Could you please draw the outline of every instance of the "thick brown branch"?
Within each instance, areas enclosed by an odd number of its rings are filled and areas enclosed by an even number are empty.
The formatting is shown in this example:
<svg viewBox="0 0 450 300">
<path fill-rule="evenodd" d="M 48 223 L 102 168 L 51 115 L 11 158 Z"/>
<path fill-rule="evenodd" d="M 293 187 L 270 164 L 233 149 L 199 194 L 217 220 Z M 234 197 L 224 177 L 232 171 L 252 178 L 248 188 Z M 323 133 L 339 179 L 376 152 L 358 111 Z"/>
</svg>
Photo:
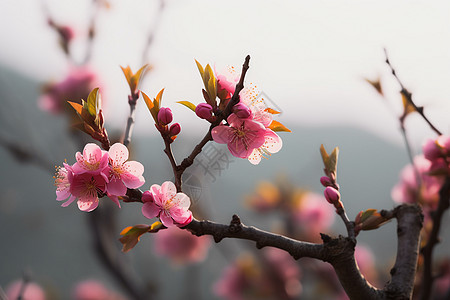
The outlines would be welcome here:
<svg viewBox="0 0 450 300">
<path fill-rule="evenodd" d="M 221 224 L 206 220 L 200 221 L 195 219 L 188 225 L 183 227 L 196 236 L 211 235 L 217 243 L 226 238 L 234 238 L 254 241 L 258 249 L 268 246 L 275 247 L 287 251 L 296 259 L 307 257 L 318 259 L 330 263 L 334 268 L 343 287 L 351 299 L 406 299 L 410 299 L 412 293 L 418 254 L 419 238 L 423 217 L 419 206 L 415 205 L 404 204 L 399 206 L 392 211 L 382 211 L 383 216 L 388 219 L 396 217 L 398 221 L 398 246 L 396 263 L 391 271 L 391 281 L 382 291 L 369 284 L 361 274 L 357 266 L 354 256 L 354 249 L 357 241 L 353 238 L 347 237 L 332 238 L 322 233 L 323 244 L 315 244 L 296 240 L 280 235 L 272 233 L 250 226 L 244 225 L 236 214 L 229 225 Z M 138 190 L 128 190 L 125 202 L 141 202 L 142 192 Z"/>
<path fill-rule="evenodd" d="M 232 220 L 229 225 L 220 224 L 205 220 L 201 221 L 195 219 L 188 225 L 184 228 L 188 230 L 196 236 L 211 235 L 217 243 L 226 238 L 234 238 L 250 240 L 256 242 L 256 247 L 260 249 L 267 246 L 275 247 L 286 251 L 292 255 L 295 259 L 299 259 L 303 257 L 310 257 L 324 260 L 327 254 L 323 252 L 323 245 L 299 241 L 280 235 L 261 230 L 260 229 L 242 224 L 238 216 L 234 215 Z"/>
<path fill-rule="evenodd" d="M 418 205 L 403 204 L 394 209 L 394 213 L 398 221 L 397 230 L 398 241 L 396 262 L 394 266 L 391 270 L 391 280 L 385 288 L 387 299 L 411 299 L 414 284 L 419 250 L 420 234 L 422 227 L 423 217 L 421 209 Z"/>
</svg>

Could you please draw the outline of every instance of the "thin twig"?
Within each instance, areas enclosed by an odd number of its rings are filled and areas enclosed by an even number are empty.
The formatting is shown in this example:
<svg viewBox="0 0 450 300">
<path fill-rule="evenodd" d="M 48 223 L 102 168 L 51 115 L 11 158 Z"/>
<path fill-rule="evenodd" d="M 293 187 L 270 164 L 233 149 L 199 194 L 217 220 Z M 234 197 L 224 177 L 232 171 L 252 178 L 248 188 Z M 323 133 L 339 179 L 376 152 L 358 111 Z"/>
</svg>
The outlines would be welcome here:
<svg viewBox="0 0 450 300">
<path fill-rule="evenodd" d="M 244 82 L 247 71 L 249 68 L 250 55 L 247 55 L 244 62 L 239 82 L 237 84 L 233 95 L 223 112 L 221 112 L 215 122 L 212 123 L 208 131 L 203 138 L 199 144 L 197 144 L 189 156 L 182 161 L 180 165 L 173 169 L 176 181 L 182 182 L 181 178 L 184 172 L 187 168 L 193 164 L 195 158 L 202 150 L 206 143 L 212 140 L 211 132 L 213 128 L 217 126 L 225 119 L 231 114 L 233 106 L 237 104 L 240 101 L 239 94 L 244 87 Z M 181 191 L 181 183 L 180 187 L 179 191 Z"/>
<path fill-rule="evenodd" d="M 135 120 L 135 114 L 136 102 L 132 103 L 133 102 L 129 101 L 130 111 L 126 126 L 124 139 L 123 144 L 126 146 L 128 146 L 131 141 L 131 138 L 134 126 Z"/>
<path fill-rule="evenodd" d="M 153 19 L 153 25 L 148 34 L 147 37 L 146 43 L 143 49 L 142 56 L 142 60 L 141 65 L 145 65 L 147 62 L 147 57 L 150 49 L 153 43 L 155 35 L 161 22 L 161 18 L 163 14 L 165 6 L 165 2 L 164 0 L 160 0 L 159 3 L 159 8 L 155 15 Z"/>
<path fill-rule="evenodd" d="M 423 107 L 418 107 L 414 102 L 412 99 L 412 93 L 409 92 L 402 83 L 397 75 L 395 70 L 391 64 L 388 57 L 387 51 L 388 50 L 384 49 L 385 52 L 386 62 L 390 68 L 393 75 L 395 77 L 401 88 L 401 89 L 400 93 L 403 95 L 410 105 L 412 105 L 416 112 L 418 112 L 436 134 L 441 135 L 442 135 L 441 131 L 438 130 L 429 120 L 424 114 L 424 110 Z"/>
</svg>

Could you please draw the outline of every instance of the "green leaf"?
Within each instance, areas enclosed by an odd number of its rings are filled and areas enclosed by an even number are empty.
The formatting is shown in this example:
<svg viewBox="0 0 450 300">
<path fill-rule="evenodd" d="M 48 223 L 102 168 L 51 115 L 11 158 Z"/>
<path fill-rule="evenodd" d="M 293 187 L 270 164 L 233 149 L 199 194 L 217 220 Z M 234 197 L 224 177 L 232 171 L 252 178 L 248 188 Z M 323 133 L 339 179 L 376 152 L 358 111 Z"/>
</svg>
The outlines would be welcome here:
<svg viewBox="0 0 450 300">
<path fill-rule="evenodd" d="M 181 104 L 185 106 L 195 112 L 196 107 L 197 106 L 192 103 L 188 101 L 178 101 L 177 103 Z"/>
<path fill-rule="evenodd" d="M 94 88 L 90 93 L 87 99 L 86 105 L 85 107 L 90 115 L 92 116 L 96 116 L 100 105 L 98 99 L 98 94 L 99 88 Z"/>
<path fill-rule="evenodd" d="M 156 232 L 160 230 L 163 226 L 161 222 L 157 221 L 150 225 L 142 224 L 126 227 L 120 234 L 123 236 L 119 240 L 123 245 L 122 251 L 127 252 L 136 246 L 139 241 L 141 236 L 148 232 Z"/>
<path fill-rule="evenodd" d="M 328 155 L 323 145 L 323 143 L 320 148 L 320 150 L 325 169 L 328 176 L 332 175 L 333 174 L 336 180 L 337 174 L 337 164 L 338 160 L 339 148 L 337 147 L 332 151 L 331 155 Z"/>
<path fill-rule="evenodd" d="M 204 70 L 201 64 L 196 60 L 195 61 L 196 63 L 199 71 L 201 75 L 202 79 L 203 79 Z"/>
</svg>

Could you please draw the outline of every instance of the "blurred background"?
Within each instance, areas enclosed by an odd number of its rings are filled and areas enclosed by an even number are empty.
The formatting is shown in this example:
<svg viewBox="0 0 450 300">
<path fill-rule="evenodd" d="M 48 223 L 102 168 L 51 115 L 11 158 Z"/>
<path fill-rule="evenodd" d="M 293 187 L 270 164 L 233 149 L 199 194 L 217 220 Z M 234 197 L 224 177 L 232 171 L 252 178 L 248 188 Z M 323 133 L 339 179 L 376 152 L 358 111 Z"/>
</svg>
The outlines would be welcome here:
<svg viewBox="0 0 450 300">
<path fill-rule="evenodd" d="M 280 186 L 288 185 L 321 194 L 322 163 L 318 149 L 322 143 L 330 150 L 336 146 L 340 147 L 339 178 L 344 203 L 351 220 L 360 211 L 368 208 L 389 209 L 395 207 L 390 193 L 408 160 L 397 120 L 402 112 L 400 88 L 385 62 L 384 47 L 403 84 L 411 91 L 417 104 L 425 107 L 425 113 L 441 131 L 448 134 L 450 105 L 447 86 L 450 81 L 450 3 L 442 1 L 429 4 L 424 1 L 341 1 L 333 3 L 325 1 L 201 1 L 143 0 L 125 1 L 1 0 L 0 53 L 0 191 L 0 286 L 4 289 L 27 270 L 31 272 L 31 278 L 45 288 L 48 299 L 70 299 L 76 284 L 90 278 L 101 281 L 107 288 L 128 297 L 127 291 L 104 266 L 93 250 L 93 230 L 88 216 L 73 205 L 63 209 L 55 200 L 54 167 L 66 159 L 71 165 L 87 140 L 68 130 L 72 121 L 63 105 L 52 102 L 44 95 L 77 96 L 60 92 L 56 86 L 69 78 L 81 78 L 78 84 L 84 84 L 83 78 L 101 89 L 107 130 L 112 140 L 122 139 L 128 115 L 128 87 L 120 67 L 129 65 L 134 72 L 146 63 L 151 66 L 140 88 L 152 98 L 164 87 L 163 105 L 171 108 L 183 131 L 173 146 L 176 158 L 181 161 L 202 138 L 210 126 L 176 101 L 202 102 L 202 82 L 194 60 L 213 66 L 218 70 L 234 65 L 239 72 L 246 55 L 252 56 L 246 81 L 257 85 L 269 104 L 282 112 L 276 118 L 293 131 L 281 134 L 284 149 L 256 166 L 228 154 L 226 163 L 214 171 L 196 163 L 186 174 L 186 188 L 198 210 L 214 221 L 228 223 L 233 213 L 238 213 L 244 223 L 268 230 L 281 231 L 282 214 L 264 215 L 248 200 L 262 180 Z M 211 246 L 200 263 L 182 264 L 155 252 L 155 236 L 146 234 L 134 249 L 118 258 L 130 266 L 131 281 L 159 299 L 179 299 L 189 294 L 201 299 L 214 299 L 219 294 L 215 288 L 225 268 L 254 248 L 250 242 L 229 240 Z M 163 143 L 144 104 L 139 99 L 131 147 L 132 159 L 144 163 L 146 183 L 143 189 L 172 179 L 170 164 L 162 152 Z M 395 221 L 375 231 L 361 233 L 357 241 L 371 248 L 378 268 L 382 271 L 389 270 L 396 250 Z M 113 210 L 114 247 L 120 250 L 119 232 L 127 226 L 149 222 L 140 212 L 141 205 L 132 203 Z M 419 116 L 410 115 L 405 123 L 414 154 L 420 154 L 423 139 L 436 137 Z M 344 227 L 337 219 L 326 231 L 336 234 L 345 234 Z M 435 251 L 443 257 L 450 237 L 447 233 Z M 365 80 L 381 80 L 384 98 Z M 213 150 L 226 155 L 227 149 L 214 143 Z M 311 291 L 307 280 L 302 283 L 304 293 Z M 100 206 L 108 207 L 107 200 L 102 200 Z M 447 212 L 444 227 L 449 225 Z"/>
</svg>

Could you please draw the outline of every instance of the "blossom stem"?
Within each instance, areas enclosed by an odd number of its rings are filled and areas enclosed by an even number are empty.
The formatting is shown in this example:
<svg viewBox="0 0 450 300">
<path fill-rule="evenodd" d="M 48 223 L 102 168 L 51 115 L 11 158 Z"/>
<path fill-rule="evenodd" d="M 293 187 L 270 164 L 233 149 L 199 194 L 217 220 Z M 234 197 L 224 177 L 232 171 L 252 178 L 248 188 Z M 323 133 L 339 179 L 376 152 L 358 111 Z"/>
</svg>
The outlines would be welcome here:
<svg viewBox="0 0 450 300">
<path fill-rule="evenodd" d="M 354 226 L 355 228 L 354 222 L 350 221 L 347 215 L 344 207 L 343 206 L 337 209 L 337 214 L 340 216 L 344 223 L 346 227 L 348 235 L 349 238 L 354 239 L 355 239 L 355 233 Z"/>
<path fill-rule="evenodd" d="M 123 144 L 128 147 L 128 146 L 131 141 L 131 137 L 134 126 L 135 120 L 135 115 L 136 101 L 133 102 L 129 100 L 130 112 L 127 122 L 124 139 Z"/>
<path fill-rule="evenodd" d="M 182 192 L 182 176 L 185 170 L 193 164 L 194 160 L 198 154 L 202 151 L 202 149 L 208 142 L 212 140 L 211 130 L 218 125 L 232 113 L 233 106 L 239 102 L 239 95 L 240 91 L 244 88 L 244 82 L 247 71 L 249 68 L 250 55 L 247 55 L 244 62 L 239 82 L 237 83 L 234 94 L 224 110 L 215 121 L 211 125 L 208 131 L 200 142 L 200 143 L 196 145 L 189 156 L 184 159 L 179 165 L 174 164 L 175 160 L 169 146 L 168 149 L 166 144 L 167 153 L 165 149 L 165 152 L 171 162 L 175 178 L 175 185 L 178 192 Z"/>
</svg>

